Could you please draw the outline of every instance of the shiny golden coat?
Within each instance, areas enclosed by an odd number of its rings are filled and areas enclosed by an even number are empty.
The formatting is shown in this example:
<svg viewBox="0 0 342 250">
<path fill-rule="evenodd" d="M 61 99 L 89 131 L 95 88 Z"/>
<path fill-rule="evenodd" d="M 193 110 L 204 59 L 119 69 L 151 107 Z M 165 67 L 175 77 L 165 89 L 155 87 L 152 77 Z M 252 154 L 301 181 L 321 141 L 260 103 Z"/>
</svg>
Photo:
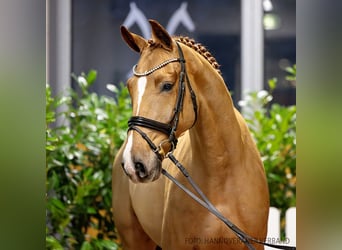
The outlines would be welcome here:
<svg viewBox="0 0 342 250">
<path fill-rule="evenodd" d="M 198 118 L 193 128 L 194 112 L 188 88 L 186 90 L 184 105 L 177 133 L 179 140 L 174 156 L 187 168 L 190 174 L 210 200 L 222 214 L 251 236 L 263 240 L 266 236 L 269 204 L 268 189 L 263 166 L 258 152 L 244 120 L 234 107 L 229 93 L 221 76 L 208 59 L 201 52 L 197 52 L 189 45 L 181 44 L 186 62 L 186 69 L 197 97 L 198 107 Z M 142 181 L 135 176 L 127 177 L 122 168 L 130 168 L 122 155 L 128 142 L 124 143 L 115 160 L 113 171 L 113 208 L 115 224 L 120 235 L 124 249 L 155 249 L 157 245 L 167 250 L 198 249 L 247 249 L 223 223 L 194 201 L 170 181 L 160 174 L 160 167 L 164 168 L 186 186 L 190 188 L 185 179 L 173 164 L 167 158 L 160 164 L 151 149 L 138 133 L 130 131 L 133 142 L 131 150 L 132 159 L 138 159 L 145 164 L 147 170 L 154 175 L 153 181 Z M 172 63 L 147 76 L 146 88 L 137 113 L 138 78 L 134 76 L 127 82 L 132 99 L 133 115 L 139 115 L 162 122 L 168 122 L 172 114 L 177 94 L 177 86 L 174 86 L 169 93 L 160 92 L 160 85 L 167 81 L 177 85 L 180 67 L 179 63 Z M 138 65 L 138 71 L 143 72 L 168 59 L 178 57 L 175 40 L 171 38 L 162 26 L 151 20 L 152 32 L 152 40 L 148 41 L 122 27 L 122 36 L 129 46 L 141 55 Z M 157 144 L 168 136 L 149 129 L 141 128 Z M 255 245 L 257 250 L 264 247 Z"/>
</svg>

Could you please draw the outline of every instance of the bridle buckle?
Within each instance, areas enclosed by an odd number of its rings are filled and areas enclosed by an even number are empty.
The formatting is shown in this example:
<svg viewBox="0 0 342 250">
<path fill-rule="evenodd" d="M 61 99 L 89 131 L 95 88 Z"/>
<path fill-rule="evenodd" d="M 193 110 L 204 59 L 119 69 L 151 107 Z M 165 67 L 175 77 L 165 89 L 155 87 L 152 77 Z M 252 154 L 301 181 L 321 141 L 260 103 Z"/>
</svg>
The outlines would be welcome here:
<svg viewBox="0 0 342 250">
<path fill-rule="evenodd" d="M 174 151 L 176 147 L 176 146 L 174 142 L 169 140 L 170 139 L 164 139 L 166 140 L 162 140 L 153 152 L 162 156 L 164 157 L 162 158 L 168 158 L 169 154 L 172 154 Z M 171 145 L 171 148 L 166 154 L 163 147 L 164 143 L 165 144 L 168 143 Z"/>
</svg>

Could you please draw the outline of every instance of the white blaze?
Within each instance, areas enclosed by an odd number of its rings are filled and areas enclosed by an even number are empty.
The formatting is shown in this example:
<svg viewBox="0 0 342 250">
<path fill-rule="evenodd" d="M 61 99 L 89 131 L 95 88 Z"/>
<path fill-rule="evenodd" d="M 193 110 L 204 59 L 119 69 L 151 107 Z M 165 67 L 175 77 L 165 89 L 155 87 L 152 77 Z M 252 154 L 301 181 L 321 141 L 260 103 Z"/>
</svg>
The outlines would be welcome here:
<svg viewBox="0 0 342 250">
<path fill-rule="evenodd" d="M 144 76 L 145 77 L 140 77 L 138 80 L 137 86 L 138 84 L 138 98 L 137 102 L 138 100 L 137 107 L 137 115 L 139 114 L 140 106 L 143 95 L 145 91 L 147 80 L 148 79 Z"/>
<path fill-rule="evenodd" d="M 132 160 L 132 153 L 133 137 L 132 133 L 129 133 L 127 141 L 123 154 L 123 159 L 125 164 L 124 166 L 127 172 L 132 174 L 135 173 L 134 166 L 134 164 Z M 146 87 L 147 79 L 146 77 L 139 77 L 137 85 L 138 85 L 138 89 L 137 108 L 137 115 L 139 114 L 140 106 L 144 92 Z"/>
<path fill-rule="evenodd" d="M 134 168 L 134 164 L 132 160 L 132 156 L 131 154 L 133 142 L 133 137 L 131 132 L 128 137 L 126 145 L 123 153 L 123 157 L 125 165 L 124 166 L 127 172 L 129 173 L 133 173 L 135 172 Z"/>
</svg>

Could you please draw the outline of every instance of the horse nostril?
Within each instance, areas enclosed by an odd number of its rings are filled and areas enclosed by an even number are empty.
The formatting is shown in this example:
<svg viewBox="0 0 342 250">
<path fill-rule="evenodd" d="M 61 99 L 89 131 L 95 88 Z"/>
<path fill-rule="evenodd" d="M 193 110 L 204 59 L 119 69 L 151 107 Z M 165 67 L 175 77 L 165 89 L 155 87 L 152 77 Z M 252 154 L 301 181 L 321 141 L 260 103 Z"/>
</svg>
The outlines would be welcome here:
<svg viewBox="0 0 342 250">
<path fill-rule="evenodd" d="M 140 162 L 136 162 L 135 164 L 135 168 L 137 175 L 141 178 L 145 178 L 147 175 L 147 171 L 144 165 L 145 164 L 143 164 Z"/>
<path fill-rule="evenodd" d="M 124 166 L 124 162 L 121 162 L 121 166 L 125 174 L 129 176 L 129 175 Z"/>
</svg>

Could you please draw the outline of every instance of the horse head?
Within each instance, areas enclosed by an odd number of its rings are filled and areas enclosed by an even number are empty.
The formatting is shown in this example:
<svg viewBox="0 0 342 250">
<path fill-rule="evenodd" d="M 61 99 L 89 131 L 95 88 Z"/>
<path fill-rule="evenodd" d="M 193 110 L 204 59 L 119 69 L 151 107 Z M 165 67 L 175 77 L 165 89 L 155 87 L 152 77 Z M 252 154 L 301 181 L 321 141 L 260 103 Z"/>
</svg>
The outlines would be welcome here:
<svg viewBox="0 0 342 250">
<path fill-rule="evenodd" d="M 125 172 L 133 182 L 149 182 L 158 179 L 160 175 L 162 162 L 168 152 L 174 149 L 177 143 L 177 139 L 183 132 L 192 127 L 196 119 L 196 98 L 193 93 L 185 67 L 186 65 L 181 47 L 168 33 L 159 23 L 153 20 L 149 20 L 152 30 L 152 38 L 147 40 L 140 36 L 129 31 L 123 25 L 121 28 L 121 34 L 123 39 L 131 49 L 141 54 L 138 64 L 133 67 L 133 76 L 127 81 L 127 85 L 132 101 L 133 115 L 129 122 L 128 138 L 124 147 L 122 165 Z"/>
</svg>

